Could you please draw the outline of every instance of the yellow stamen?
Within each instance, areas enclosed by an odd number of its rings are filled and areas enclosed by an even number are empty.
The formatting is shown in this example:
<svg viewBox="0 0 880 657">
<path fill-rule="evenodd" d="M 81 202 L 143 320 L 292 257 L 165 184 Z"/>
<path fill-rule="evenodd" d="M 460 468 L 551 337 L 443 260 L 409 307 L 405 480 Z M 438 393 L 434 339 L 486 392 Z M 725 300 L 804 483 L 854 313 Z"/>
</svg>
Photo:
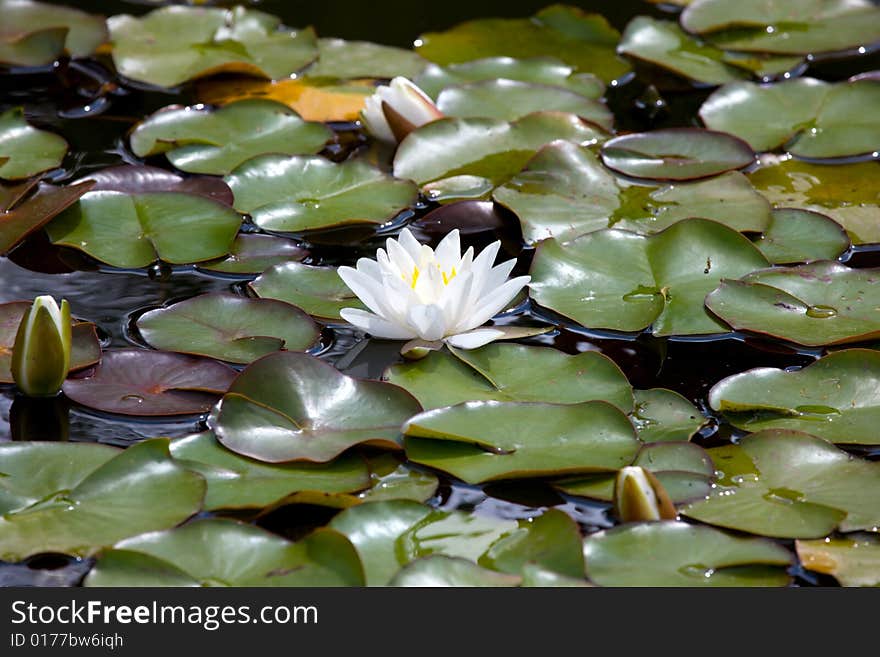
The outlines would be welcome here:
<svg viewBox="0 0 880 657">
<path fill-rule="evenodd" d="M 455 267 L 453 267 L 448 277 L 445 272 L 441 272 L 444 284 L 444 285 L 448 285 L 449 283 L 457 274 Z"/>
<path fill-rule="evenodd" d="M 415 265 L 412 278 L 411 288 L 415 290 L 417 283 L 420 273 L 419 267 Z"/>
</svg>

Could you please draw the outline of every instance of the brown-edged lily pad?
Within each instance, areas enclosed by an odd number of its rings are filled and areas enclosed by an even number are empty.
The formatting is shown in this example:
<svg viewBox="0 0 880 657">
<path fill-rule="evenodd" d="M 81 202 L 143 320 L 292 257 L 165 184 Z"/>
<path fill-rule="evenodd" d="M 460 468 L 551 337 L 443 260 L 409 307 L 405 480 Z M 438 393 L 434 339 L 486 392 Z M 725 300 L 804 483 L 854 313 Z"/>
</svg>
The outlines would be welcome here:
<svg viewBox="0 0 880 657">
<path fill-rule="evenodd" d="M 344 375 L 331 366 L 307 354 L 280 351 L 254 362 L 239 375 L 210 416 L 209 425 L 225 446 L 243 455 L 269 462 L 304 461 L 327 462 L 356 444 L 366 443 L 400 449 L 400 428 L 405 420 L 421 411 L 421 406 L 408 392 L 389 383 L 357 379 Z"/>
<path fill-rule="evenodd" d="M 672 128 L 648 132 L 623 135 L 603 143 L 601 154 L 603 163 L 614 171 L 631 177 L 663 180 L 688 180 L 707 177 L 742 168 L 754 163 L 755 154 L 747 143 L 727 133 L 697 128 Z"/>
<path fill-rule="evenodd" d="M 233 201 L 232 190 L 221 180 L 212 176 L 183 176 L 157 167 L 142 165 L 120 165 L 90 173 L 81 180 L 86 181 L 90 180 L 94 182 L 93 191 L 113 191 L 131 194 L 153 192 L 177 192 L 202 196 L 231 206 Z"/>
<path fill-rule="evenodd" d="M 314 343 L 319 333 L 318 327 L 306 313 L 285 302 L 269 299 L 253 299 L 227 293 L 210 293 L 179 302 L 163 308 L 149 311 L 138 318 L 137 329 L 149 344 L 157 349 L 204 356 L 235 363 L 248 363 L 269 353 L 282 349 L 297 351 L 306 349 Z"/>
<path fill-rule="evenodd" d="M 52 219 L 78 200 L 83 195 L 93 187 L 93 182 L 85 181 L 77 184 L 61 187 L 44 185 L 33 195 L 23 200 L 12 193 L 6 201 L 10 204 L 0 212 L 0 255 L 5 255 L 30 235 L 49 223 Z"/>
<path fill-rule="evenodd" d="M 197 414 L 208 411 L 220 395 L 224 393 L 237 373 L 230 367 L 214 361 L 177 354 L 139 349 L 119 349 L 105 352 L 100 363 L 90 376 L 68 380 L 63 387 L 64 394 L 75 402 L 87 407 L 104 412 L 135 416 L 164 416 Z"/>
</svg>

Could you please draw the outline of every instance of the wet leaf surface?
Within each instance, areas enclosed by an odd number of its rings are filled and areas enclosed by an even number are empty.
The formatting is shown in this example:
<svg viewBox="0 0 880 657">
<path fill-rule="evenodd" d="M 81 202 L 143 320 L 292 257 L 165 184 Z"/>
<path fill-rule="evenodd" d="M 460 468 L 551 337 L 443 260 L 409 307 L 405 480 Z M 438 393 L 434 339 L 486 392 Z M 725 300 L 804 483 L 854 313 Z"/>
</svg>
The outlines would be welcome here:
<svg viewBox="0 0 880 657">
<path fill-rule="evenodd" d="M 68 148 L 66 140 L 55 133 L 35 128 L 28 123 L 21 108 L 11 108 L 0 114 L 0 179 L 11 180 L 21 180 L 59 166 Z"/>
<path fill-rule="evenodd" d="M 75 57 L 87 57 L 107 39 L 107 31 L 103 16 L 88 14 L 70 7 L 26 0 L 1 0 L 0 11 L 5 19 L 0 30 L 0 63 L 27 67 L 49 65 L 66 51 Z"/>
<path fill-rule="evenodd" d="M 272 266 L 250 284 L 250 288 L 261 298 L 281 300 L 301 308 L 315 317 L 341 321 L 339 310 L 349 307 L 365 309 L 364 305 L 344 283 L 338 274 L 335 267 L 317 267 L 294 262 Z"/>
<path fill-rule="evenodd" d="M 796 541 L 797 554 L 804 567 L 808 570 L 834 576 L 842 586 L 880 586 L 880 544 L 875 536 L 866 534 L 852 538 L 830 538 L 822 540 L 802 540 Z"/>
</svg>

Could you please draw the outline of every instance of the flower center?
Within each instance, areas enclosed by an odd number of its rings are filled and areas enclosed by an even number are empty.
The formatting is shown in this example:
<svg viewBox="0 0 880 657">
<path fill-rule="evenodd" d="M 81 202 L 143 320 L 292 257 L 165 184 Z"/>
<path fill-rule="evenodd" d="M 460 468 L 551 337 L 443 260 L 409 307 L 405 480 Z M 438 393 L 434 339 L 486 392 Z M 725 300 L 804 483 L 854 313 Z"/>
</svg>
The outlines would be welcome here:
<svg viewBox="0 0 880 657">
<path fill-rule="evenodd" d="M 457 275 L 456 267 L 452 267 L 449 273 L 443 271 L 439 263 L 434 263 L 440 273 L 444 285 L 448 285 Z M 410 278 L 410 288 L 415 290 L 421 273 L 421 271 L 418 265 L 413 267 L 413 272 Z M 401 274 L 401 278 L 405 281 L 407 281 L 407 277 Z"/>
</svg>

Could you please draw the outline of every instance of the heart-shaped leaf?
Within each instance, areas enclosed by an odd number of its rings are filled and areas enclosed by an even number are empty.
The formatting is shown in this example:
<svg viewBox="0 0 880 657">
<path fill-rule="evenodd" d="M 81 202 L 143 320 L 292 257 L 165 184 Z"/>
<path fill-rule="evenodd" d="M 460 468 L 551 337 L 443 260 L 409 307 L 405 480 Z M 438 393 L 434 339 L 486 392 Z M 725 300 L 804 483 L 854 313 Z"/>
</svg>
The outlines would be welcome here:
<svg viewBox="0 0 880 657">
<path fill-rule="evenodd" d="M 680 18 L 682 26 L 690 32 L 701 34 L 723 49 L 762 52 L 803 54 L 844 50 L 874 43 L 880 39 L 880 10 L 868 0 L 759 0 L 742 0 L 732 3 L 721 0 L 699 0 L 686 7 Z"/>
<path fill-rule="evenodd" d="M 174 106 L 167 107 L 148 117 L 133 130 L 129 138 L 132 150 L 139 158 L 163 152 L 170 163 L 179 169 L 192 173 L 227 174 L 250 158 L 269 153 L 285 155 L 310 154 L 320 151 L 333 133 L 322 124 L 302 120 L 297 113 L 282 103 L 263 99 L 246 99 L 230 103 L 216 110 Z"/>
<path fill-rule="evenodd" d="M 646 390 L 634 390 L 635 406 L 631 418 L 637 430 L 639 438 L 644 443 L 689 441 L 707 421 L 696 407 L 684 397 L 671 390 L 657 388 Z"/>
<path fill-rule="evenodd" d="M 479 19 L 462 23 L 444 32 L 427 33 L 419 36 L 417 50 L 420 55 L 438 64 L 447 65 L 490 57 L 505 56 L 519 58 L 542 57 L 554 57 L 580 71 L 593 73 L 608 83 L 626 73 L 629 67 L 615 55 L 615 49 L 620 35 L 603 16 L 583 12 L 580 8 L 562 5 L 554 5 L 543 9 L 531 18 L 503 19 L 499 18 Z"/>
<path fill-rule="evenodd" d="M 726 331 L 727 327 L 708 314 L 703 305 L 704 297 L 724 278 L 739 276 L 768 265 L 766 259 L 744 236 L 716 222 L 700 219 L 686 219 L 675 224 L 660 233 L 647 237 L 615 229 L 594 232 L 564 244 L 552 239 L 543 241 L 538 247 L 531 270 L 530 296 L 539 304 L 566 316 L 589 328 L 602 328 L 637 332 L 651 326 L 654 335 L 696 335 Z M 627 263 L 623 271 L 619 263 Z"/>
<path fill-rule="evenodd" d="M 814 538 L 824 536 L 836 529 L 851 531 L 876 527 L 880 521 L 880 464 L 851 456 L 823 439 L 796 431 L 768 430 L 746 436 L 738 443 L 708 450 L 720 474 L 715 488 L 706 500 L 696 502 L 681 510 L 685 515 L 703 522 L 762 535 L 789 538 Z"/>
<path fill-rule="evenodd" d="M 31 306 L 31 302 L 13 302 L 0 305 L 0 384 L 13 383 L 11 368 L 12 353 L 18 328 L 25 313 Z M 96 332 L 96 326 L 91 323 L 73 320 L 70 371 L 74 372 L 97 364 L 101 357 L 101 347 Z"/>
<path fill-rule="evenodd" d="M 14 107 L 0 114 L 0 179 L 20 180 L 59 166 L 68 150 L 67 142 L 60 136 L 51 132 L 37 129 L 28 124 L 21 107 Z"/>
<path fill-rule="evenodd" d="M 0 497 L 3 514 L 0 518 L 0 558 L 6 561 L 18 561 L 36 553 L 59 552 L 87 556 L 124 538 L 143 532 L 173 527 L 200 509 L 205 489 L 204 480 L 198 475 L 183 468 L 170 457 L 167 439 L 154 439 L 137 444 L 123 451 L 95 444 L 21 442 L 0 444 L 4 474 L 3 492 Z M 161 504 L 148 502 L 161 499 Z"/>
<path fill-rule="evenodd" d="M 27 0 L 0 0 L 0 13 L 3 17 L 3 24 L 0 28 L 0 62 L 17 66 L 44 66 L 52 63 L 66 50 L 72 57 L 86 57 L 107 40 L 107 31 L 104 18 L 98 15 L 93 15 L 68 7 Z"/>
<path fill-rule="evenodd" d="M 490 402 L 472 402 L 433 410 L 411 417 L 401 429 L 407 436 L 406 445 L 407 457 L 412 461 L 448 472 L 468 483 L 478 483 L 490 480 L 616 470 L 630 463 L 640 447 L 633 427 L 624 413 L 607 402 L 595 401 L 572 404 Z"/>
<path fill-rule="evenodd" d="M 713 387 L 708 397 L 711 408 L 723 412 L 733 425 L 750 431 L 760 431 L 766 429 L 789 429 L 803 431 L 841 444 L 880 444 L 876 429 L 880 414 L 880 352 L 868 349 L 848 349 L 832 353 L 797 371 L 788 371 L 772 368 L 758 368 L 725 378 Z"/>
<path fill-rule="evenodd" d="M 441 67 L 436 64 L 429 64 L 415 79 L 416 84 L 426 93 L 434 99 L 445 88 L 466 83 L 504 79 L 563 88 L 588 98 L 598 99 L 603 95 L 605 84 L 591 73 L 576 73 L 574 68 L 553 57 L 539 57 L 520 59 L 509 57 L 490 57 Z"/>
<path fill-rule="evenodd" d="M 317 156 L 286 157 L 269 155 L 249 160 L 225 178 L 235 194 L 235 208 L 250 215 L 255 223 L 263 229 L 282 232 L 297 232 L 346 225 L 383 223 L 415 203 L 418 191 L 411 182 L 394 178 L 361 160 L 351 160 L 338 164 Z"/>
<path fill-rule="evenodd" d="M 663 180 L 688 180 L 712 176 L 748 166 L 754 162 L 755 155 L 747 143 L 727 133 L 697 128 L 672 128 L 648 132 L 623 135 L 603 143 L 601 154 L 603 163 L 614 171 L 631 177 Z"/>
<path fill-rule="evenodd" d="M 793 555 L 780 545 L 764 539 L 736 537 L 708 527 L 693 526 L 682 522 L 667 521 L 626 525 L 589 535 L 583 542 L 587 576 L 598 585 L 619 587 L 624 586 L 703 587 L 786 586 L 791 580 L 784 569 L 793 563 Z"/>
<path fill-rule="evenodd" d="M 427 61 L 413 51 L 365 41 L 351 41 L 335 38 L 323 38 L 318 40 L 318 59 L 306 70 L 306 76 L 343 79 L 360 78 L 383 78 L 388 79 L 400 76 L 413 79 L 426 67 Z"/>
<path fill-rule="evenodd" d="M 606 401 L 628 413 L 633 407 L 632 388 L 620 368 L 609 358 L 595 351 L 588 351 L 570 356 L 557 350 L 525 345 L 495 343 L 473 350 L 459 350 L 454 348 L 433 352 L 423 359 L 391 366 L 384 375 L 387 380 L 406 389 L 417 398 L 423 407 L 429 410 L 470 401 L 496 401 L 574 403 L 596 400 Z M 534 386 L 536 369 L 542 372 L 542 386 Z"/>
<path fill-rule="evenodd" d="M 213 293 L 190 298 L 167 307 L 149 311 L 137 319 L 137 329 L 149 344 L 157 349 L 204 356 L 235 363 L 247 363 L 279 349 L 295 351 L 305 350 L 315 342 L 319 333 L 318 327 L 306 313 L 284 302 L 268 299 L 251 299 L 231 294 Z"/>
<path fill-rule="evenodd" d="M 171 87 L 195 78 L 220 73 L 244 73 L 272 79 L 286 77 L 298 71 L 314 60 L 317 55 L 317 40 L 312 29 L 297 30 L 280 29 L 280 18 L 240 6 L 229 10 L 218 8 L 172 6 L 159 8 L 141 17 L 122 14 L 111 17 L 107 23 L 114 46 L 112 52 L 114 63 L 121 76 L 158 86 Z"/>
<path fill-rule="evenodd" d="M 803 566 L 808 570 L 834 576 L 841 585 L 849 587 L 864 586 L 880 586 L 880 540 L 875 536 L 867 534 L 853 538 L 828 538 L 821 540 L 796 540 L 797 554 Z"/>
<path fill-rule="evenodd" d="M 537 111 L 554 111 L 574 114 L 607 130 L 612 130 L 613 116 L 606 106 L 600 102 L 564 88 L 505 79 L 496 79 L 468 83 L 447 87 L 438 95 L 437 106 L 445 116 L 462 118 L 483 117 L 513 121 Z"/>
<path fill-rule="evenodd" d="M 105 352 L 100 363 L 92 374 L 86 378 L 69 379 L 63 386 L 64 394 L 79 404 L 105 412 L 139 416 L 187 415 L 206 412 L 231 383 L 236 373 L 232 368 L 214 361 L 194 358 L 178 354 L 136 349 L 118 349 Z"/>
<path fill-rule="evenodd" d="M 826 215 L 807 210 L 788 208 L 781 208 L 772 211 L 771 223 L 755 243 L 772 264 L 785 264 L 807 262 L 824 259 L 829 260 L 836 259 L 851 247 L 850 239 L 845 229 Z"/>
<path fill-rule="evenodd" d="M 706 297 L 706 306 L 736 329 L 770 335 L 808 346 L 816 346 L 864 341 L 880 337 L 880 317 L 877 313 L 880 296 L 876 284 L 880 278 L 880 269 L 853 269 L 834 261 L 819 261 L 794 267 L 760 270 L 737 280 L 724 280 L 719 287 Z"/>
<path fill-rule="evenodd" d="M 239 375 L 209 418 L 209 425 L 223 444 L 234 451 L 262 461 L 279 462 L 300 460 L 327 462 L 355 444 L 370 443 L 385 447 L 399 448 L 400 428 L 404 421 L 422 410 L 417 401 L 404 390 L 388 383 L 356 379 L 347 376 L 314 357 L 302 353 L 278 352 L 254 362 Z"/>
<path fill-rule="evenodd" d="M 16 199 L 14 203 L 12 197 L 8 207 L 0 211 L 0 254 L 6 254 L 30 235 L 41 228 L 93 187 L 93 182 L 85 181 L 74 185 L 59 187 L 44 185 L 40 187 L 36 194 L 24 200 Z"/>
<path fill-rule="evenodd" d="M 363 574 L 357 556 L 348 540 L 332 530 L 319 529 L 295 544 L 255 527 L 225 519 L 211 518 L 198 520 L 181 527 L 166 531 L 147 533 L 117 543 L 113 549 L 103 552 L 85 582 L 86 586 L 113 587 L 174 586 L 296 587 L 363 586 Z"/>
<path fill-rule="evenodd" d="M 558 139 L 584 145 L 595 143 L 603 137 L 602 133 L 574 115 L 554 112 L 537 112 L 510 123 L 491 119 L 443 119 L 431 122 L 410 133 L 399 146 L 394 159 L 394 172 L 397 177 L 413 179 L 421 185 L 434 181 L 462 176 L 485 178 L 495 184 L 500 184 L 519 171 L 541 146 Z"/>
<path fill-rule="evenodd" d="M 370 473 L 366 461 L 356 456 L 343 457 L 326 464 L 300 463 L 268 464 L 241 456 L 224 448 L 209 431 L 171 441 L 171 454 L 188 468 L 201 474 L 207 482 L 205 505 L 206 510 L 230 508 L 264 508 L 296 492 L 308 491 L 331 494 L 355 492 L 370 487 Z"/>
<path fill-rule="evenodd" d="M 814 211 L 828 216 L 846 229 L 854 244 L 880 243 L 880 162 L 867 162 L 827 165 L 813 164 L 785 157 L 779 158 L 765 155 L 760 158 L 760 168 L 748 174 L 753 185 L 777 208 L 794 208 Z"/>
<path fill-rule="evenodd" d="M 564 241 L 604 228 L 614 227 L 646 234 L 662 231 L 681 219 L 696 217 L 712 219 L 740 231 L 763 231 L 770 222 L 770 206 L 766 199 L 754 189 L 742 173 L 730 172 L 706 180 L 655 187 L 629 184 L 609 173 L 590 150 L 569 143 L 557 142 L 543 147 L 529 162 L 525 168 L 508 182 L 494 191 L 493 199 L 516 213 L 520 219 L 525 240 L 530 244 L 551 237 Z"/>
<path fill-rule="evenodd" d="M 339 311 L 346 307 L 365 309 L 364 305 L 340 278 L 335 267 L 317 267 L 294 262 L 272 266 L 248 286 L 261 298 L 277 299 L 298 306 L 315 317 L 333 320 L 340 320 Z"/>
<path fill-rule="evenodd" d="M 258 274 L 278 265 L 290 262 L 303 260 L 309 255 L 309 251 L 293 240 L 271 235 L 242 233 L 238 235 L 232 245 L 229 255 L 220 260 L 198 264 L 198 269 L 219 273 L 237 275 L 247 275 Z"/>
<path fill-rule="evenodd" d="M 101 261 L 116 267 L 129 268 L 145 267 L 159 259 L 176 265 L 213 259 L 228 254 L 241 223 L 241 216 L 226 205 L 201 196 L 172 192 L 154 192 L 133 194 L 111 191 L 88 192 L 50 223 L 46 229 L 52 242 L 81 250 Z"/>
</svg>

